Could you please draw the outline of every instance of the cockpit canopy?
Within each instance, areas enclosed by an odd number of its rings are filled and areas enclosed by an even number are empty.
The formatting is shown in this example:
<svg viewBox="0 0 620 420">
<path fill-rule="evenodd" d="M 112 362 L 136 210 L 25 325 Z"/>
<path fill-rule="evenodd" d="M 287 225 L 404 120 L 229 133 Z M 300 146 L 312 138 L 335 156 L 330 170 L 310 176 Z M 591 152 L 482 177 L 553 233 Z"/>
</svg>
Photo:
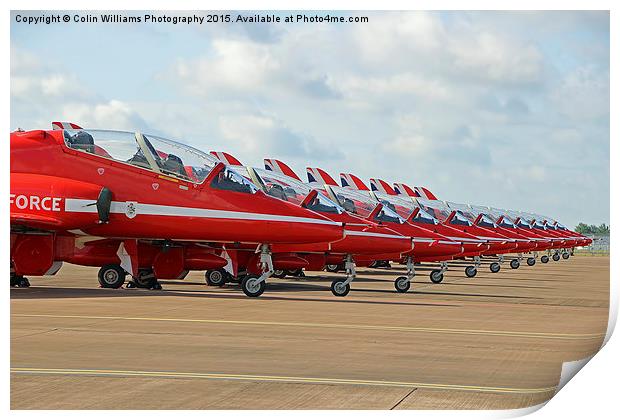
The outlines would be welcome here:
<svg viewBox="0 0 620 420">
<path fill-rule="evenodd" d="M 453 209 L 445 202 L 438 200 L 430 200 L 422 198 L 416 198 L 417 204 L 428 213 L 443 223 L 446 222 L 454 210 L 455 213 L 449 223 L 454 225 L 467 226 L 471 226 L 472 222 L 467 215 L 463 213 L 460 209 Z"/>
<path fill-rule="evenodd" d="M 64 131 L 65 144 L 70 148 L 105 158 L 110 159 L 196 184 L 201 184 L 219 162 L 215 157 L 192 147 L 154 135 L 110 130 L 73 129 Z M 258 190 L 256 186 L 229 168 L 225 168 L 213 181 L 211 187 L 240 192 L 254 193 Z"/>
<path fill-rule="evenodd" d="M 384 206 L 388 207 L 397 213 L 398 215 L 407 220 L 416 209 L 419 209 L 416 214 L 411 220 L 413 222 L 436 225 L 440 222 L 423 209 L 418 206 L 409 198 L 397 195 L 392 195 L 377 191 L 373 191 L 377 198 Z"/>
<path fill-rule="evenodd" d="M 329 186 L 332 195 L 346 211 L 360 216 L 366 218 L 370 216 L 379 204 L 375 199 L 371 197 L 369 192 L 363 192 L 335 186 Z M 382 208 L 375 217 L 375 220 L 385 222 L 404 223 L 404 220 L 389 206 L 383 205 Z"/>
<path fill-rule="evenodd" d="M 253 168 L 255 175 L 259 178 L 259 182 L 264 186 L 265 193 L 274 197 L 300 205 L 304 202 L 312 190 L 309 186 L 291 177 L 274 172 L 258 168 Z M 317 191 L 317 195 L 303 206 L 308 209 L 319 212 L 340 214 L 345 210 L 336 203 L 328 198 L 322 193 Z"/>
</svg>

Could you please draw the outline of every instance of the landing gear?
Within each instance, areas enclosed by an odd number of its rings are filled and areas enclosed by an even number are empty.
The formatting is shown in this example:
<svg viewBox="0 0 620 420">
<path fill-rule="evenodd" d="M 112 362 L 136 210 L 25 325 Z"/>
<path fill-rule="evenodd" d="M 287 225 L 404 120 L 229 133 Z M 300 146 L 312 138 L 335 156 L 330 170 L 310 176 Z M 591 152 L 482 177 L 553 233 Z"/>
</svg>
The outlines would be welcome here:
<svg viewBox="0 0 620 420">
<path fill-rule="evenodd" d="M 299 269 L 295 270 L 286 270 L 285 274 L 290 276 L 297 277 L 305 277 L 305 275 L 303 269 Z"/>
<path fill-rule="evenodd" d="M 330 264 L 325 267 L 326 271 L 335 273 L 339 271 L 340 268 L 339 265 L 335 264 Z"/>
<path fill-rule="evenodd" d="M 205 273 L 205 279 L 206 283 L 210 286 L 217 286 L 221 287 L 225 285 L 227 281 L 228 277 L 228 272 L 222 269 L 216 269 L 214 270 L 207 270 Z"/>
<path fill-rule="evenodd" d="M 518 269 L 520 266 L 520 261 L 518 259 L 514 259 L 510 261 L 510 267 L 513 269 Z"/>
<path fill-rule="evenodd" d="M 558 253 L 554 253 L 552 257 L 553 261 L 557 261 L 556 262 L 560 260 L 560 254 Z"/>
<path fill-rule="evenodd" d="M 496 273 L 500 271 L 501 267 L 501 266 L 499 262 L 494 262 L 492 263 L 491 263 L 489 268 L 492 273 Z"/>
<path fill-rule="evenodd" d="M 397 292 L 401 293 L 405 293 L 410 289 L 411 285 L 411 281 L 415 275 L 415 270 L 413 260 L 411 257 L 408 257 L 406 261 L 407 269 L 407 276 L 401 276 L 396 279 L 394 283 L 395 288 Z"/>
<path fill-rule="evenodd" d="M 541 262 L 545 264 L 547 264 L 549 261 L 549 257 L 548 255 L 545 255 L 541 256 Z"/>
<path fill-rule="evenodd" d="M 430 281 L 436 284 L 441 283 L 443 280 L 443 272 L 439 269 L 435 269 L 430 272 Z"/>
<path fill-rule="evenodd" d="M 534 257 L 531 257 L 527 258 L 526 262 L 528 266 L 534 266 L 536 262 L 536 259 Z"/>
<path fill-rule="evenodd" d="M 28 279 L 22 275 L 17 275 L 13 273 L 11 273 L 10 279 L 10 283 L 11 287 L 16 287 L 25 288 L 30 287 L 30 284 Z"/>
<path fill-rule="evenodd" d="M 476 267 L 472 266 L 467 266 L 465 269 L 465 273 L 467 277 L 471 278 L 476 276 L 477 272 L 477 271 Z M 499 268 L 499 263 L 498 266 Z M 496 262 L 495 264 L 497 264 Z"/>
<path fill-rule="evenodd" d="M 562 258 L 566 260 L 569 259 L 570 255 L 568 252 L 563 252 L 562 254 Z"/>
<path fill-rule="evenodd" d="M 132 280 L 127 283 L 127 288 L 139 288 L 157 290 L 162 290 L 161 284 L 157 280 L 152 269 L 140 269 L 137 276 L 135 277 L 132 276 Z"/>
<path fill-rule="evenodd" d="M 121 287 L 125 283 L 126 272 L 120 265 L 116 264 L 107 264 L 100 269 L 98 273 L 98 279 L 99 283 L 102 288 L 112 288 L 116 289 Z"/>
<path fill-rule="evenodd" d="M 347 276 L 345 280 L 334 280 L 331 285 L 331 289 L 332 293 L 336 296 L 343 297 L 349 293 L 350 289 L 350 283 L 355 279 L 356 275 L 355 268 L 355 264 L 350 254 L 346 256 L 345 265 L 345 269 L 347 273 Z"/>
<path fill-rule="evenodd" d="M 284 270 L 274 270 L 273 277 L 275 277 L 281 279 L 285 278 L 287 274 L 288 273 Z"/>
<path fill-rule="evenodd" d="M 330 288 L 331 288 L 332 293 L 336 296 L 341 297 L 347 296 L 350 291 L 350 283 L 345 282 L 348 280 L 334 280 L 331 284 Z"/>
<path fill-rule="evenodd" d="M 241 283 L 241 287 L 246 296 L 251 297 L 257 297 L 261 295 L 265 290 L 266 286 L 266 282 L 258 277 L 253 275 L 247 275 L 242 279 Z"/>
<path fill-rule="evenodd" d="M 260 247 L 260 262 L 263 272 L 259 277 L 249 274 L 242 279 L 241 286 L 242 291 L 249 297 L 258 297 L 265 291 L 266 285 L 266 280 L 274 274 L 274 269 L 269 246 L 263 243 Z"/>
</svg>

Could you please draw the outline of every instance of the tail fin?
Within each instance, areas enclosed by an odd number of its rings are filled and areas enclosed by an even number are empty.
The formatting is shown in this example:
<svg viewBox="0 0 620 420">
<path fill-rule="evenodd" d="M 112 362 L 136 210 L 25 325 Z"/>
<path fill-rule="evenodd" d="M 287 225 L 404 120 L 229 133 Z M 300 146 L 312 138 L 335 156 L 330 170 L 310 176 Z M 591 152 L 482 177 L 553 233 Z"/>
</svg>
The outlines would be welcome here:
<svg viewBox="0 0 620 420">
<path fill-rule="evenodd" d="M 416 192 L 418 193 L 421 198 L 424 198 L 430 200 L 438 200 L 437 197 L 426 188 L 424 187 L 415 187 Z"/>
<path fill-rule="evenodd" d="M 52 128 L 53 130 L 62 129 L 82 129 L 82 127 L 81 127 L 76 124 L 69 122 L 61 122 L 55 121 L 50 124 L 52 124 Z"/>
<path fill-rule="evenodd" d="M 352 174 L 348 173 L 341 173 L 340 178 L 342 187 L 347 187 L 352 189 L 366 191 L 370 191 L 369 189 L 360 178 Z"/>
<path fill-rule="evenodd" d="M 371 190 L 381 192 L 390 195 L 397 195 L 396 191 L 386 182 L 380 179 L 371 178 L 370 181 Z"/>
<path fill-rule="evenodd" d="M 210 154 L 214 156 L 219 159 L 219 160 L 225 164 L 230 165 L 241 166 L 242 164 L 240 161 L 230 154 L 226 152 L 219 152 L 211 151 Z"/>
<path fill-rule="evenodd" d="M 264 165 L 265 169 L 279 173 L 296 179 L 302 181 L 293 170 L 287 165 L 281 161 L 276 159 L 269 159 L 265 158 L 264 161 Z"/>
<path fill-rule="evenodd" d="M 319 168 L 306 167 L 306 171 L 309 184 L 310 183 L 315 183 L 334 186 L 338 186 L 334 179 L 326 172 Z"/>
<path fill-rule="evenodd" d="M 394 191 L 399 195 L 405 195 L 411 197 L 419 197 L 419 195 L 415 190 L 415 189 L 403 183 L 394 183 Z"/>
</svg>

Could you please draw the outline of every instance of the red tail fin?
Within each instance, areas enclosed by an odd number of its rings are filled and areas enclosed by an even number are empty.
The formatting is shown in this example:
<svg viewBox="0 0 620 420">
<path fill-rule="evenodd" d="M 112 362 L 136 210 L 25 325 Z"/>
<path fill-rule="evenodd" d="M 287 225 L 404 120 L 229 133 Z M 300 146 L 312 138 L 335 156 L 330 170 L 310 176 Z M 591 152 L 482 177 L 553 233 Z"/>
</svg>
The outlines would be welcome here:
<svg viewBox="0 0 620 420">
<path fill-rule="evenodd" d="M 415 190 L 419 196 L 420 197 L 425 198 L 429 200 L 438 200 L 437 197 L 426 188 L 424 187 L 415 187 Z"/>
<path fill-rule="evenodd" d="M 410 197 L 419 197 L 419 194 L 411 187 L 403 183 L 394 183 L 394 190 L 396 194 L 409 196 Z"/>
<path fill-rule="evenodd" d="M 342 173 L 341 172 L 340 177 L 342 187 L 346 187 L 358 190 L 369 191 L 369 189 L 360 178 L 352 174 Z"/>
<path fill-rule="evenodd" d="M 371 190 L 381 192 L 390 195 L 397 195 L 396 191 L 386 182 L 380 179 L 371 178 L 370 181 Z"/>
<path fill-rule="evenodd" d="M 52 123 L 52 128 L 53 130 L 62 129 L 82 129 L 82 127 L 81 127 L 76 124 L 69 122 L 61 122 L 55 121 L 53 122 Z"/>
<path fill-rule="evenodd" d="M 265 158 L 264 161 L 264 165 L 265 169 L 279 173 L 296 179 L 302 181 L 293 170 L 287 165 L 281 161 L 276 159 L 269 159 Z"/>
<path fill-rule="evenodd" d="M 306 167 L 307 175 L 309 183 L 316 183 L 330 185 L 334 186 L 338 186 L 334 179 L 326 172 L 319 168 Z"/>
<path fill-rule="evenodd" d="M 242 164 L 240 161 L 230 154 L 226 152 L 219 152 L 211 151 L 210 154 L 214 156 L 220 160 L 222 162 L 228 165 L 236 165 L 241 166 Z"/>
</svg>

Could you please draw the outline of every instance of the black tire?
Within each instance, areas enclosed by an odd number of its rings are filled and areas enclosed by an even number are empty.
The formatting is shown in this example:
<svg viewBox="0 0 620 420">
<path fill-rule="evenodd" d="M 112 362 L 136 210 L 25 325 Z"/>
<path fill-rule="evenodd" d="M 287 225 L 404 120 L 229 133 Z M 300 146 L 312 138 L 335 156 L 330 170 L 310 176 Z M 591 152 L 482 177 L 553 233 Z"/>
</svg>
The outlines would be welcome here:
<svg viewBox="0 0 620 420">
<path fill-rule="evenodd" d="M 405 293 L 410 289 L 411 285 L 411 283 L 407 276 L 400 276 L 394 281 L 394 285 L 397 292 L 401 293 Z"/>
<path fill-rule="evenodd" d="M 501 267 L 501 265 L 497 262 L 492 262 L 489 267 L 491 272 L 493 273 L 497 273 L 500 271 Z"/>
<path fill-rule="evenodd" d="M 99 283 L 102 288 L 111 288 L 116 289 L 121 287 L 125 282 L 126 273 L 124 269 L 117 264 L 107 264 L 100 269 L 98 273 L 98 277 Z"/>
<path fill-rule="evenodd" d="M 334 280 L 331 284 L 330 288 L 332 292 L 335 296 L 343 297 L 347 295 L 350 291 L 350 284 L 345 284 L 345 280 Z"/>
<path fill-rule="evenodd" d="M 14 273 L 11 273 L 10 276 L 10 285 L 11 287 L 15 287 L 18 286 L 18 283 L 21 277 L 23 277 L 24 276 L 19 276 Z"/>
<path fill-rule="evenodd" d="M 556 262 L 560 260 L 560 254 L 558 253 L 555 254 L 554 253 L 552 257 L 553 261 L 557 261 Z"/>
<path fill-rule="evenodd" d="M 441 283 L 443 280 L 443 273 L 438 269 L 434 269 L 436 270 L 432 270 L 429 275 L 431 282 L 437 284 Z"/>
<path fill-rule="evenodd" d="M 536 262 L 536 259 L 534 257 L 531 257 L 527 258 L 526 262 L 528 266 L 534 266 Z"/>
<path fill-rule="evenodd" d="M 266 282 L 264 281 L 258 282 L 258 277 L 253 275 L 246 275 L 241 282 L 241 288 L 246 296 L 251 297 L 257 297 L 263 294 L 265 290 L 266 286 Z"/>
<path fill-rule="evenodd" d="M 325 269 L 326 271 L 335 273 L 339 271 L 339 266 L 335 264 L 328 264 L 330 265 L 326 265 Z"/>
<path fill-rule="evenodd" d="M 207 270 L 205 273 L 205 280 L 208 286 L 217 286 L 221 287 L 225 285 L 228 277 L 228 273 L 222 269 L 218 269 L 214 270 Z"/>
<path fill-rule="evenodd" d="M 22 288 L 26 288 L 30 287 L 30 285 L 29 281 L 26 277 L 22 276 L 18 276 L 16 286 Z"/>
<path fill-rule="evenodd" d="M 541 256 L 541 259 L 540 259 L 542 263 L 547 264 L 549 261 L 549 257 L 546 255 Z"/>
<path fill-rule="evenodd" d="M 286 275 L 292 276 L 295 277 L 305 277 L 305 275 L 303 269 L 298 269 L 294 270 L 286 270 Z"/>
<path fill-rule="evenodd" d="M 287 275 L 287 271 L 285 270 L 274 270 L 274 274 L 273 272 L 272 276 L 273 277 L 281 279 L 285 278 Z"/>
<path fill-rule="evenodd" d="M 465 273 L 467 277 L 471 278 L 476 276 L 477 274 L 477 269 L 473 266 L 467 266 L 465 269 Z"/>
<path fill-rule="evenodd" d="M 152 269 L 139 269 L 137 278 L 132 276 L 133 283 L 139 288 L 152 289 L 157 281 L 157 280 Z"/>
<path fill-rule="evenodd" d="M 520 263 L 518 259 L 514 259 L 510 261 L 510 267 L 513 269 L 518 269 L 520 267 Z"/>
<path fill-rule="evenodd" d="M 565 253 L 562 253 L 562 258 L 566 260 L 568 260 L 570 256 L 571 255 L 567 252 L 563 252 Z"/>
</svg>

